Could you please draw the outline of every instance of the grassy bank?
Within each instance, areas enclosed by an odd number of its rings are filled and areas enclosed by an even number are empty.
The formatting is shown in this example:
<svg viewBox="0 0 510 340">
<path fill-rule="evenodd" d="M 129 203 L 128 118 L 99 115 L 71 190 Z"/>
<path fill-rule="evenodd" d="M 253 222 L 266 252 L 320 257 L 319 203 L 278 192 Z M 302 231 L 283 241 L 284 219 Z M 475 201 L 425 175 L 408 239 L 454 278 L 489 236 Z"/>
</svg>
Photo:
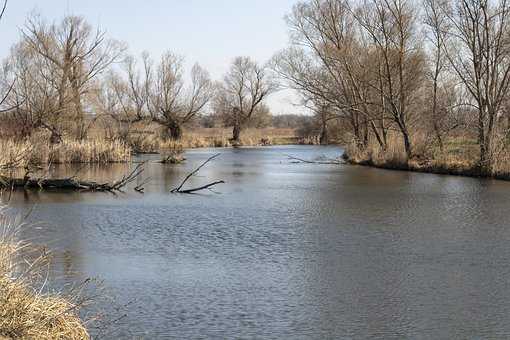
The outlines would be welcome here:
<svg viewBox="0 0 510 340">
<path fill-rule="evenodd" d="M 82 321 L 78 315 L 80 304 L 75 298 L 41 293 L 44 289 L 49 256 L 43 252 L 34 256 L 34 251 L 30 251 L 31 246 L 18 240 L 19 223 L 8 218 L 0 210 L 0 339 L 39 339 L 43 340 L 50 339 L 89 339 L 90 337 Z M 29 252 L 31 256 L 23 255 Z"/>
<path fill-rule="evenodd" d="M 415 141 L 416 149 L 413 157 L 408 160 L 403 146 L 397 138 L 389 139 L 387 150 L 382 150 L 376 143 L 372 142 L 365 148 L 360 148 L 353 142 L 346 147 L 344 158 L 351 164 L 374 167 L 384 169 L 459 176 L 491 178 L 505 180 L 510 180 L 510 158 L 506 152 L 498 152 L 494 162 L 489 172 L 482 172 L 478 162 L 479 156 L 476 141 L 471 138 L 461 137 L 452 137 L 445 141 L 443 150 L 424 139 Z"/>
</svg>

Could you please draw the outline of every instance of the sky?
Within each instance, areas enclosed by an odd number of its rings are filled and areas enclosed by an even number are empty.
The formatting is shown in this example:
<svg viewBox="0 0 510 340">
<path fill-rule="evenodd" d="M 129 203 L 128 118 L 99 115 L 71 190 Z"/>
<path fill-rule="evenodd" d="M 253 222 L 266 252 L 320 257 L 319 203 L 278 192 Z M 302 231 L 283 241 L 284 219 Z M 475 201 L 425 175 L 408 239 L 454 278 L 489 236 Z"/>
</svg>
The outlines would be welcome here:
<svg viewBox="0 0 510 340">
<path fill-rule="evenodd" d="M 214 79 L 221 79 L 235 56 L 250 56 L 262 64 L 270 59 L 274 54 L 288 45 L 288 31 L 284 18 L 298 0 L 141 0 L 10 0 L 3 20 L 0 24 L 2 35 L 2 43 L 0 47 L 0 57 L 5 57 L 8 53 L 10 46 L 19 39 L 21 29 L 28 14 L 35 11 L 51 21 L 58 20 L 69 14 L 84 16 L 90 24 L 106 29 L 108 36 L 128 43 L 130 53 L 137 55 L 146 50 L 155 60 L 165 51 L 169 50 L 184 57 L 189 68 L 196 62 L 208 70 Z M 274 114 L 299 113 L 304 111 L 297 106 L 299 101 L 297 96 L 289 91 L 282 91 L 272 96 L 268 102 Z"/>
</svg>

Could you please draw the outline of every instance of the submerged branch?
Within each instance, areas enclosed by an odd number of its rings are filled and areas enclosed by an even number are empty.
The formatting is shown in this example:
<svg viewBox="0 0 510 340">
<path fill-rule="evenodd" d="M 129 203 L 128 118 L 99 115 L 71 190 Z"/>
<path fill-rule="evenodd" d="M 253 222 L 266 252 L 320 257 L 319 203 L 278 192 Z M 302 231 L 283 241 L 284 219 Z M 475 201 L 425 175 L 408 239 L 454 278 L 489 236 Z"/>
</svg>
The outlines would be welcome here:
<svg viewBox="0 0 510 340">
<path fill-rule="evenodd" d="M 223 184 L 226 183 L 222 180 L 216 181 L 206 185 L 199 187 L 191 189 L 185 189 L 187 190 L 182 189 L 183 187 L 189 179 L 195 175 L 208 163 L 221 155 L 222 154 L 218 153 L 210 157 L 197 168 L 187 175 L 185 178 L 178 187 L 171 190 L 171 193 L 181 193 L 190 194 L 199 191 L 203 190 L 208 189 L 219 184 Z"/>
<path fill-rule="evenodd" d="M 319 160 L 318 161 L 308 160 L 302 159 L 294 156 L 288 155 L 284 155 L 286 156 L 291 160 L 297 161 L 297 163 L 317 164 L 324 165 L 337 165 L 346 164 L 342 161 L 333 159 L 328 159 L 323 161 Z"/>
<path fill-rule="evenodd" d="M 35 178 L 30 177 L 28 171 L 23 178 L 14 178 L 0 175 L 0 188 L 3 189 L 29 188 L 48 189 L 58 189 L 84 191 L 111 192 L 120 192 L 126 186 L 134 181 L 143 173 L 145 163 L 140 163 L 131 172 L 125 175 L 119 180 L 109 183 L 100 183 L 92 181 L 85 181 L 77 179 L 75 175 L 71 177 L 62 179 L 50 179 L 45 177 Z"/>
<path fill-rule="evenodd" d="M 216 181 L 200 187 L 192 189 L 182 190 L 178 191 L 178 193 L 182 193 L 189 194 L 203 190 L 208 189 L 214 186 L 221 184 L 225 184 L 225 181 L 221 180 L 220 181 Z M 173 190 L 172 192 L 174 192 Z"/>
</svg>

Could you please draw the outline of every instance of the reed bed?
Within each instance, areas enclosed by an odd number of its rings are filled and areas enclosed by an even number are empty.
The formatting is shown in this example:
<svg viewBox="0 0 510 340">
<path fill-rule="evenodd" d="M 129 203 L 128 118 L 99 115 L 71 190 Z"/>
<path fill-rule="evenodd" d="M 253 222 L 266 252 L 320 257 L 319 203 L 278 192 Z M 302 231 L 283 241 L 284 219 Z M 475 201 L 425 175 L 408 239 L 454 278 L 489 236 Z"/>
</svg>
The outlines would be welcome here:
<svg viewBox="0 0 510 340">
<path fill-rule="evenodd" d="M 0 164 L 11 164 L 21 166 L 25 166 L 29 164 L 35 165 L 54 164 L 85 163 L 94 164 L 98 163 L 102 164 L 120 162 L 127 162 L 131 159 L 132 149 L 127 144 L 117 141 L 92 140 L 78 141 L 65 140 L 61 143 L 53 145 L 46 141 L 42 140 L 29 140 L 22 142 L 17 142 L 9 140 L 0 140 L 0 148 L 5 151 L 0 154 Z"/>
<path fill-rule="evenodd" d="M 2 163 L 5 167 L 24 167 L 31 165 L 85 163 L 92 164 L 122 163 L 131 161 L 133 154 L 142 153 L 166 153 L 184 149 L 230 147 L 231 129 L 223 128 L 202 128 L 194 130 L 187 130 L 181 140 L 177 141 L 162 138 L 157 134 L 144 131 L 130 135 L 127 142 L 102 139 L 98 135 L 92 139 L 80 141 L 67 139 L 57 144 L 51 144 L 46 136 L 35 136 L 25 141 L 0 140 L 0 148 L 5 151 L 0 154 L 0 171 Z M 243 131 L 240 146 L 283 145 L 298 144 L 299 140 L 294 129 L 277 129 L 273 128 L 259 129 L 251 128 Z"/>
<path fill-rule="evenodd" d="M 0 209 L 0 339 L 31 339 L 50 340 L 57 339 L 82 340 L 91 339 L 88 332 L 79 316 L 79 310 L 84 302 L 77 295 L 73 297 L 60 294 L 50 294 L 44 293 L 48 267 L 50 257 L 45 251 L 35 252 L 28 243 L 19 241 L 19 232 L 23 224 L 20 220 L 7 217 L 4 209 Z"/>
</svg>

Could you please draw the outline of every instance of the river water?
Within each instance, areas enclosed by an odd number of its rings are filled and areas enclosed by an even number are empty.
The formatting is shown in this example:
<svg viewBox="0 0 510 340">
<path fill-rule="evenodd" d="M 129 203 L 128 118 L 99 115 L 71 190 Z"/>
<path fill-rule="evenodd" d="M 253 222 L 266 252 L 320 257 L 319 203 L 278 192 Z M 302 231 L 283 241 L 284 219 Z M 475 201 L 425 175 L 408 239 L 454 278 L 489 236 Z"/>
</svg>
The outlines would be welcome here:
<svg viewBox="0 0 510 340">
<path fill-rule="evenodd" d="M 311 159 L 321 156 L 338 157 L 343 151 L 336 147 L 298 146 L 236 149 L 196 150 L 187 152 L 188 161 L 182 165 L 148 164 L 144 177 L 152 177 L 144 195 L 129 190 L 126 194 L 27 192 L 17 192 L 10 201 L 14 209 L 32 210 L 30 219 L 37 224 L 25 231 L 25 236 L 36 243 L 47 245 L 55 252 L 53 274 L 57 286 L 91 277 L 101 280 L 109 298 L 98 300 L 95 307 L 105 312 L 109 319 L 119 319 L 106 331 L 102 329 L 99 338 L 188 339 L 505 339 L 510 337 L 510 183 L 466 178 L 390 171 L 344 165 L 296 164 L 286 158 L 286 154 Z M 189 171 L 216 152 L 223 154 L 203 169 L 190 186 L 222 178 L 228 183 L 199 195 L 178 195 L 168 193 Z M 121 176 L 126 170 L 125 164 L 81 169 L 80 177 L 112 179 Z M 71 169 L 55 169 L 56 174 L 73 173 Z"/>
</svg>

